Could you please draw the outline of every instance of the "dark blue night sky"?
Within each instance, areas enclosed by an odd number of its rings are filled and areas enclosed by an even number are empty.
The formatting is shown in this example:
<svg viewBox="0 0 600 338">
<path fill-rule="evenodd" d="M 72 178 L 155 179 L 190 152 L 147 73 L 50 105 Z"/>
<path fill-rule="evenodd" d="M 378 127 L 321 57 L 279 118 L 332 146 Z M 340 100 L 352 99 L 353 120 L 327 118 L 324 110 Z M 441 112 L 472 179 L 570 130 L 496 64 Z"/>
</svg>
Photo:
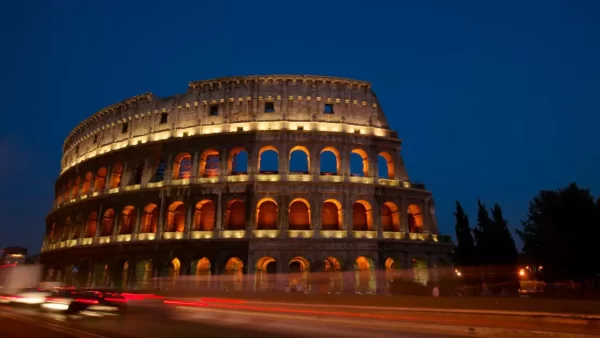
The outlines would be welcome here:
<svg viewBox="0 0 600 338">
<path fill-rule="evenodd" d="M 436 198 L 438 223 L 443 232 L 454 234 L 453 201 L 460 200 L 474 222 L 477 197 L 489 205 L 500 202 L 511 227 L 518 227 L 525 216 L 529 200 L 541 189 L 555 189 L 574 181 L 600 195 L 600 153 L 596 134 L 600 121 L 600 1 L 593 1 L 365 1 L 186 1 L 30 1 L 3 1 L 0 18 L 2 48 L 1 63 L 0 182 L 3 196 L 0 205 L 0 246 L 24 245 L 36 253 L 41 245 L 45 215 L 49 212 L 64 139 L 76 124 L 97 110 L 129 97 L 148 91 L 162 97 L 184 92 L 189 81 L 225 76 L 278 73 L 340 76 L 371 81 L 391 125 L 404 141 L 403 154 L 411 181 L 424 182 Z"/>
</svg>

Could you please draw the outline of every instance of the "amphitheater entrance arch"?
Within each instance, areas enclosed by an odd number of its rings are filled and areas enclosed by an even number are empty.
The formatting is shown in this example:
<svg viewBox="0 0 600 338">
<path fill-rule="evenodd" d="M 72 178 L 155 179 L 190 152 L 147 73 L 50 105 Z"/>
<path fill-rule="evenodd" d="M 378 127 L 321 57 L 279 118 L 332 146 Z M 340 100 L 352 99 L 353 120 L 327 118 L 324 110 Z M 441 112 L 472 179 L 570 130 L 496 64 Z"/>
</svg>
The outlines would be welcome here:
<svg viewBox="0 0 600 338">
<path fill-rule="evenodd" d="M 206 149 L 201 155 L 199 161 L 199 177 L 217 177 L 219 173 L 219 169 L 220 165 L 219 155 L 220 155 L 218 151 L 213 149 Z"/>
<path fill-rule="evenodd" d="M 357 293 L 367 294 L 370 293 L 375 293 L 376 289 L 374 268 L 375 268 L 374 262 L 370 259 L 364 256 L 359 256 L 355 261 L 354 268 L 355 266 L 355 271 L 356 289 Z"/>
<path fill-rule="evenodd" d="M 412 204 L 408 206 L 407 214 L 409 233 L 419 233 L 423 232 L 423 216 L 420 207 L 416 204 Z"/>
<path fill-rule="evenodd" d="M 112 234 L 114 225 L 115 214 L 114 209 L 108 209 L 104 214 L 102 222 L 102 226 L 100 236 L 109 236 Z"/>
<path fill-rule="evenodd" d="M 378 162 L 377 160 L 378 168 L 378 177 L 385 179 L 395 179 L 395 169 L 393 157 L 389 153 L 385 152 L 380 152 L 378 155 Z"/>
<path fill-rule="evenodd" d="M 364 200 L 359 200 L 354 203 L 352 207 L 353 211 L 353 231 L 373 231 L 373 215 L 372 209 L 370 203 Z"/>
<path fill-rule="evenodd" d="M 138 289 L 152 289 L 153 271 L 153 264 L 152 260 L 148 259 L 140 261 L 136 264 L 135 271 L 135 284 Z"/>
<path fill-rule="evenodd" d="M 277 263 L 275 259 L 269 256 L 265 256 L 257 260 L 255 269 L 256 273 L 255 285 L 255 289 L 261 291 L 274 290 L 276 286 L 277 272 Z"/>
<path fill-rule="evenodd" d="M 300 292 L 309 291 L 309 280 L 310 262 L 305 258 L 301 256 L 296 256 L 289 261 L 288 267 L 289 271 L 288 276 L 288 285 L 291 291 L 296 292 Z"/>
<path fill-rule="evenodd" d="M 341 175 L 340 168 L 340 154 L 338 150 L 333 147 L 329 146 L 322 149 L 320 155 L 320 175 Z"/>
<path fill-rule="evenodd" d="M 242 147 L 236 147 L 231 150 L 229 154 L 228 163 L 228 172 L 231 175 L 242 175 L 247 174 L 248 170 L 248 153 L 246 149 Z"/>
<path fill-rule="evenodd" d="M 269 145 L 260 149 L 258 153 L 258 168 L 260 174 L 277 174 L 279 171 L 279 155 L 278 150 L 273 146 Z"/>
<path fill-rule="evenodd" d="M 129 273 L 129 262 L 122 259 L 117 261 L 114 265 L 112 276 L 112 281 L 115 287 L 122 289 L 128 289 L 129 287 L 130 276 Z"/>
<path fill-rule="evenodd" d="M 196 204 L 194 215 L 193 231 L 213 231 L 215 224 L 215 206 L 213 200 L 202 200 Z"/>
<path fill-rule="evenodd" d="M 132 206 L 127 206 L 122 210 L 121 215 L 121 220 L 119 226 L 119 233 L 120 235 L 131 234 L 133 229 L 133 225 L 135 224 L 135 208 Z"/>
<path fill-rule="evenodd" d="M 337 258 L 332 256 L 328 256 L 324 261 L 323 274 L 324 283 L 320 283 L 322 290 L 320 290 L 320 293 L 325 293 L 338 294 L 342 293 L 343 289 L 343 275 L 342 266 L 340 262 Z"/>
<path fill-rule="evenodd" d="M 155 233 L 157 228 L 159 215 L 159 211 L 157 205 L 150 203 L 144 208 L 144 212 L 142 222 L 140 229 L 140 233 Z"/>
<path fill-rule="evenodd" d="M 278 207 L 276 203 L 273 199 L 269 198 L 262 198 L 257 204 L 256 216 L 257 230 L 274 230 L 278 228 Z"/>
<path fill-rule="evenodd" d="M 98 213 L 94 211 L 89 213 L 86 222 L 86 229 L 85 238 L 91 238 L 95 236 L 97 225 L 97 221 Z"/>
<path fill-rule="evenodd" d="M 185 227 L 185 207 L 182 201 L 175 201 L 169 206 L 167 216 L 167 226 L 164 232 L 183 232 Z"/>
<path fill-rule="evenodd" d="M 191 177 L 192 169 L 192 156 L 188 153 L 179 153 L 175 158 L 173 162 L 172 169 L 172 178 L 176 180 L 179 179 L 187 179 Z"/>
<path fill-rule="evenodd" d="M 226 280 L 224 281 L 223 288 L 226 290 L 230 290 L 239 291 L 243 290 L 243 271 L 244 265 L 242 260 L 238 257 L 231 257 L 225 265 L 225 270 Z"/>
<path fill-rule="evenodd" d="M 426 286 L 429 281 L 430 276 L 429 275 L 429 271 L 427 262 L 424 258 L 416 257 L 411 260 L 412 266 L 413 280 Z"/>
<path fill-rule="evenodd" d="M 400 232 L 400 214 L 397 205 L 391 202 L 385 202 L 381 207 L 381 218 L 382 230 L 385 232 Z"/>
<path fill-rule="evenodd" d="M 351 176 L 368 177 L 369 175 L 369 161 L 367 152 L 365 150 L 358 148 L 351 150 L 350 157 L 350 172 Z"/>
<path fill-rule="evenodd" d="M 210 289 L 211 277 L 212 273 L 211 272 L 211 268 L 212 268 L 210 260 L 206 257 L 202 257 L 202 258 L 195 260 L 191 263 L 191 269 L 193 273 L 194 277 L 194 283 L 197 288 L 206 289 Z"/>
</svg>

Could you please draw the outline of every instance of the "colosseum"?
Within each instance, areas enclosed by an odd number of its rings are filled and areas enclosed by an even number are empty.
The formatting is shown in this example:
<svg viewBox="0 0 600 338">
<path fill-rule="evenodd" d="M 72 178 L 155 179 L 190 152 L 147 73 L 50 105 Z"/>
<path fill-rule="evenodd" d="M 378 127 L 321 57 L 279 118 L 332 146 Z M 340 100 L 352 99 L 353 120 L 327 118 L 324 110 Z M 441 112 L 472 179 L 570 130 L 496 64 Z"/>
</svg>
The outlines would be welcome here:
<svg viewBox="0 0 600 338">
<path fill-rule="evenodd" d="M 350 292 L 381 292 L 389 275 L 372 273 L 376 271 L 408 271 L 414 280 L 425 284 L 437 278 L 435 267 L 449 266 L 452 247 L 449 237 L 438 233 L 432 196 L 425 186 L 409 181 L 401 153 L 401 141 L 389 125 L 369 82 L 322 76 L 269 75 L 265 76 L 228 77 L 189 83 L 187 93 L 159 99 L 150 93 L 139 95 L 102 109 L 76 126 L 64 142 L 60 176 L 56 182 L 53 208 L 47 217 L 41 258 L 47 279 L 81 287 L 110 287 L 130 289 L 155 288 L 164 277 L 191 276 L 232 276 L 233 289 L 254 290 L 274 287 L 270 276 L 294 272 L 301 273 L 305 282 L 315 272 L 339 273 L 352 271 L 350 278 L 328 286 Z"/>
</svg>

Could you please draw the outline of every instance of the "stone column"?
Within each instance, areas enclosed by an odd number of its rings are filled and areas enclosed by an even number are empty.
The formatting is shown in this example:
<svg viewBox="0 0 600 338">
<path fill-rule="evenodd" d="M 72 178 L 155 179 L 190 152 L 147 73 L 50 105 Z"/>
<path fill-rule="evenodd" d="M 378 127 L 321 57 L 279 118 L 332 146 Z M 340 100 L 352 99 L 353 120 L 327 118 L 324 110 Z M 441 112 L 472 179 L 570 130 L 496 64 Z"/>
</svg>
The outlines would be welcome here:
<svg viewBox="0 0 600 338">
<path fill-rule="evenodd" d="M 110 236 L 111 236 L 111 241 L 115 241 L 118 233 L 119 233 L 119 228 L 121 216 L 121 213 L 119 213 L 115 211 L 115 217 L 112 232 Z"/>
<path fill-rule="evenodd" d="M 163 179 L 164 182 L 167 183 L 172 180 L 173 162 L 172 154 L 169 154 L 168 157 L 166 166 Z"/>
<path fill-rule="evenodd" d="M 140 227 L 142 215 L 141 213 L 142 209 L 142 208 L 137 207 L 139 208 L 135 208 L 136 215 L 135 216 L 135 223 L 133 224 L 132 233 L 132 239 L 137 239 L 137 235 L 138 235 L 140 231 Z"/>
<path fill-rule="evenodd" d="M 197 151 L 195 151 L 192 158 L 192 163 L 193 163 L 192 167 L 192 171 L 191 176 L 192 180 L 200 177 L 199 172 L 199 152 Z"/>
<path fill-rule="evenodd" d="M 313 194 L 310 199 L 311 207 L 311 222 L 312 230 L 314 230 L 314 238 L 320 238 L 320 232 L 322 228 L 322 198 L 320 194 Z"/>
<path fill-rule="evenodd" d="M 165 201 L 164 200 L 164 191 L 162 188 L 160 192 L 161 199 L 159 213 L 159 218 L 156 232 L 156 236 L 155 238 L 156 240 L 160 240 L 162 239 L 162 235 L 164 228 L 165 221 L 164 208 Z"/>
<path fill-rule="evenodd" d="M 96 243 L 101 233 L 103 216 L 102 218 L 103 206 L 101 203 L 99 211 L 97 215 L 96 226 L 96 231 L 92 241 L 94 242 L 92 243 Z"/>
<path fill-rule="evenodd" d="M 105 179 L 104 185 L 104 189 L 103 189 L 105 193 L 108 193 L 110 189 L 110 185 L 112 178 L 112 167 L 113 166 L 109 165 L 107 167 L 107 173 Z"/>
<path fill-rule="evenodd" d="M 191 227 L 193 219 L 192 218 L 192 213 L 195 208 L 195 206 L 190 195 L 186 200 L 185 207 L 186 216 L 184 229 L 184 233 L 183 237 L 187 240 L 190 236 Z"/>
<path fill-rule="evenodd" d="M 148 169 L 149 163 L 148 158 L 146 158 L 144 162 L 144 164 L 142 172 L 142 177 L 140 185 L 141 188 L 144 188 L 147 184 L 151 178 L 150 176 L 152 175 L 151 171 L 152 171 L 149 167 Z"/>
<path fill-rule="evenodd" d="M 223 222 L 223 210 L 222 197 L 222 193 L 223 192 L 219 191 L 217 197 L 217 206 L 215 211 L 216 215 L 215 225 L 214 232 L 214 237 L 216 238 L 220 237 L 220 235 L 221 231 L 225 229 Z"/>
<path fill-rule="evenodd" d="M 125 160 L 123 163 L 123 167 L 121 175 L 120 180 L 118 187 L 121 188 L 127 185 L 129 181 L 129 177 L 132 175 L 128 172 L 128 162 Z"/>
</svg>

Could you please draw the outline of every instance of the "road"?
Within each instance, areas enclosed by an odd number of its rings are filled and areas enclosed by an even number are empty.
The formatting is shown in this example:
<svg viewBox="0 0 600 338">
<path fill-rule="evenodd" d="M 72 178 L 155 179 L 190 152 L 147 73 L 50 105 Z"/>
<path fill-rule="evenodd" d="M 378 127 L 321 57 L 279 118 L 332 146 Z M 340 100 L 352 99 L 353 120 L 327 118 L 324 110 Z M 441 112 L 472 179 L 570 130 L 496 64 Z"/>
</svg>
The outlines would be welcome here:
<svg viewBox="0 0 600 338">
<path fill-rule="evenodd" d="M 0 337 L 6 338 L 27 337 L 76 337 L 81 338 L 170 337 L 174 338 L 199 337 L 232 337 L 301 338 L 305 337 L 318 338 L 336 337 L 361 338 L 413 337 L 418 338 L 465 337 L 469 335 L 454 335 L 430 333 L 419 333 L 420 329 L 373 326 L 364 321 L 337 322 L 311 316 L 299 316 L 288 314 L 267 314 L 235 309 L 217 309 L 183 306 L 175 303 L 171 306 L 157 305 L 132 307 L 130 312 L 124 316 L 85 316 L 67 317 L 62 315 L 41 313 L 33 309 L 0 307 Z"/>
</svg>

